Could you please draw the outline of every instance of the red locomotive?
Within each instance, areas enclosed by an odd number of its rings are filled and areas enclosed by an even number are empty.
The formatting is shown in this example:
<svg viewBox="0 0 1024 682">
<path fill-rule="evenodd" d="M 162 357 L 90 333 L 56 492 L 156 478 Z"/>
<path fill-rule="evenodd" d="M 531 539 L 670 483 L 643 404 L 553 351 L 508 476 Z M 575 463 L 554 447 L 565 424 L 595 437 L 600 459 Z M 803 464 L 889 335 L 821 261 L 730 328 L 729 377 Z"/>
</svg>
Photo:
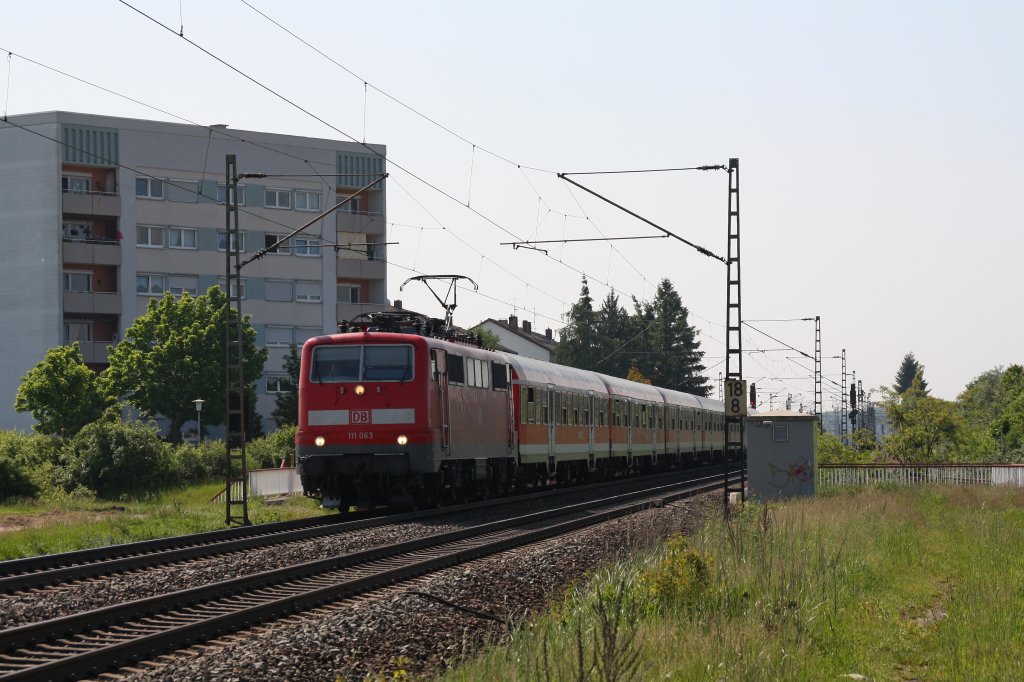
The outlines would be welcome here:
<svg viewBox="0 0 1024 682">
<path fill-rule="evenodd" d="M 302 349 L 299 389 L 299 423 L 296 438 L 298 466 L 306 496 L 321 498 L 323 506 L 346 509 L 384 504 L 427 505 L 479 495 L 510 493 L 531 485 L 588 480 L 721 457 L 725 440 L 722 402 L 506 353 L 485 350 L 465 342 L 435 337 L 417 321 L 416 326 L 388 324 L 308 340 Z"/>
</svg>

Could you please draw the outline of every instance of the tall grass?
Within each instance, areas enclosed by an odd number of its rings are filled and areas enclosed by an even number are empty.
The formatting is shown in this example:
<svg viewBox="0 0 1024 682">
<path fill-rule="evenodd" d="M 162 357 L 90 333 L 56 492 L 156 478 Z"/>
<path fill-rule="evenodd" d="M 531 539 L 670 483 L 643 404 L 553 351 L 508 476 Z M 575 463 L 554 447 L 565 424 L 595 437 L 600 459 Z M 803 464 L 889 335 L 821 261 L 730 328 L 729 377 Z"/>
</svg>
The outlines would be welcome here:
<svg viewBox="0 0 1024 682">
<path fill-rule="evenodd" d="M 674 538 L 653 555 L 609 568 L 584 587 L 573 588 L 550 612 L 513 630 L 505 642 L 445 675 L 445 679 L 472 680 L 825 680 L 861 675 L 874 680 L 1024 680 L 1024 490 L 982 488 L 929 488 L 905 490 L 875 490 L 767 506 L 751 505 L 728 520 L 714 521 L 689 540 Z M 607 622 L 616 622 L 613 644 L 609 646 Z"/>
</svg>

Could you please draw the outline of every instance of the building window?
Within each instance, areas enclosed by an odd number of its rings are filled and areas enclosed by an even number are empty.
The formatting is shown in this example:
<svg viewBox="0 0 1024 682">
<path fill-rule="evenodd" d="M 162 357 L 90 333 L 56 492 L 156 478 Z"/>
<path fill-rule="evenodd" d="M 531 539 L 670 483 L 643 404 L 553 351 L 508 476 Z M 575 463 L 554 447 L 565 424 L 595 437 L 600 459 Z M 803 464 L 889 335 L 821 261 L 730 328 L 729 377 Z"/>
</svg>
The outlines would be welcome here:
<svg viewBox="0 0 1024 682">
<path fill-rule="evenodd" d="M 319 328 L 306 328 L 300 327 L 296 329 L 295 342 L 300 348 L 308 339 L 317 337 L 323 334 L 322 330 Z"/>
<path fill-rule="evenodd" d="M 138 246 L 150 248 L 162 248 L 165 243 L 164 227 L 141 225 L 137 225 L 137 242 Z"/>
<path fill-rule="evenodd" d="M 91 227 L 89 223 L 68 223 L 62 223 L 62 238 L 65 240 L 87 240 L 91 238 Z"/>
<path fill-rule="evenodd" d="M 295 206 L 296 210 L 313 211 L 320 211 L 320 192 L 297 190 L 295 192 Z"/>
<path fill-rule="evenodd" d="M 198 295 L 198 276 L 169 276 L 168 289 L 174 296 L 180 296 L 184 293 L 188 293 L 194 297 Z"/>
<path fill-rule="evenodd" d="M 291 195 L 290 190 L 282 189 L 265 189 L 265 206 L 269 208 L 291 209 Z"/>
<path fill-rule="evenodd" d="M 167 229 L 167 244 L 169 248 L 182 249 L 197 249 L 197 229 L 191 228 L 183 228 L 171 227 Z"/>
<path fill-rule="evenodd" d="M 64 341 L 67 345 L 76 341 L 83 342 L 92 342 L 93 322 L 83 321 L 64 322 Z"/>
<path fill-rule="evenodd" d="M 227 187 L 221 184 L 217 184 L 217 203 L 222 205 L 224 203 L 224 199 L 227 195 Z M 239 188 L 239 206 L 246 206 L 246 185 L 240 183 Z"/>
<path fill-rule="evenodd" d="M 264 248 L 267 249 L 267 253 L 279 254 L 284 255 L 288 255 L 290 247 L 289 248 L 288 242 L 278 243 L 283 236 L 279 234 L 265 233 L 264 238 Z"/>
<path fill-rule="evenodd" d="M 379 255 L 378 245 L 369 241 L 366 246 L 366 254 L 368 260 L 373 261 L 378 259 Z"/>
<path fill-rule="evenodd" d="M 291 345 L 293 341 L 293 331 L 291 327 L 279 327 L 267 326 L 265 331 L 266 339 L 266 346 L 271 347 L 286 347 Z"/>
<path fill-rule="evenodd" d="M 92 273 L 85 271 L 67 271 L 63 273 L 64 287 L 64 291 L 69 292 L 76 292 L 87 293 L 92 291 Z"/>
<path fill-rule="evenodd" d="M 218 251 L 225 251 L 227 239 L 226 233 L 222 231 L 223 232 L 218 232 Z M 239 233 L 240 241 L 240 252 L 246 252 L 246 233 Z M 232 239 L 231 250 L 233 253 L 235 249 L 235 243 Z"/>
<path fill-rule="evenodd" d="M 291 383 L 287 375 L 268 375 L 266 378 L 266 393 L 271 394 L 286 393 L 291 390 Z"/>
<path fill-rule="evenodd" d="M 166 193 L 166 198 L 170 201 L 174 202 L 193 203 L 198 202 L 200 192 L 199 183 L 195 181 L 171 179 L 167 182 Z"/>
<path fill-rule="evenodd" d="M 293 282 L 285 280 L 271 280 L 269 279 L 265 281 L 265 300 L 270 301 L 287 302 L 291 302 L 295 300 L 294 295 Z"/>
<path fill-rule="evenodd" d="M 295 255 L 300 256 L 311 256 L 315 257 L 320 255 L 320 250 L 321 240 L 317 238 L 293 238 L 292 242 Z"/>
<path fill-rule="evenodd" d="M 230 298 L 236 298 L 236 282 L 240 282 L 241 286 L 240 296 L 241 300 L 246 298 L 246 280 L 244 279 L 233 281 L 230 290 L 228 294 Z M 218 285 L 223 291 L 225 288 L 225 278 L 218 278 Z"/>
<path fill-rule="evenodd" d="M 155 178 L 141 177 L 143 178 L 136 178 L 136 196 L 141 198 L 160 199 L 164 197 L 163 181 Z"/>
<path fill-rule="evenodd" d="M 320 282 L 295 282 L 295 300 L 298 302 L 320 302 L 322 290 Z"/>
<path fill-rule="evenodd" d="M 345 212 L 352 214 L 356 214 L 360 213 L 360 196 L 354 196 L 345 204 L 342 210 Z"/>
<path fill-rule="evenodd" d="M 165 289 L 164 279 L 164 275 L 145 274 L 147 275 L 137 275 L 136 280 L 136 290 L 138 294 L 149 295 L 162 295 Z"/>
<path fill-rule="evenodd" d="M 71 193 L 82 194 L 91 192 L 91 176 L 85 175 L 62 175 L 62 191 L 66 193 Z"/>
<path fill-rule="evenodd" d="M 337 292 L 338 302 L 345 303 L 357 304 L 361 302 L 360 291 L 361 287 L 357 285 L 337 285 Z"/>
</svg>

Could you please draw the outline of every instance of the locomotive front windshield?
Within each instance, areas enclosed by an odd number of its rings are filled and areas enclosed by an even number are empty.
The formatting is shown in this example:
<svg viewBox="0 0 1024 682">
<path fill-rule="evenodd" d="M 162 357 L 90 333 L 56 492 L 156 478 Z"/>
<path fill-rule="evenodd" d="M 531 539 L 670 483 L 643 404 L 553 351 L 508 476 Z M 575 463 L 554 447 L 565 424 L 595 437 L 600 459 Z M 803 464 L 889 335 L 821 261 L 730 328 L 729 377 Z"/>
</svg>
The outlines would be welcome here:
<svg viewBox="0 0 1024 682">
<path fill-rule="evenodd" d="M 333 383 L 359 381 L 410 381 L 413 377 L 413 362 L 412 345 L 395 345 L 335 346 L 323 345 L 314 349 L 311 367 L 310 380 L 319 383 Z"/>
</svg>

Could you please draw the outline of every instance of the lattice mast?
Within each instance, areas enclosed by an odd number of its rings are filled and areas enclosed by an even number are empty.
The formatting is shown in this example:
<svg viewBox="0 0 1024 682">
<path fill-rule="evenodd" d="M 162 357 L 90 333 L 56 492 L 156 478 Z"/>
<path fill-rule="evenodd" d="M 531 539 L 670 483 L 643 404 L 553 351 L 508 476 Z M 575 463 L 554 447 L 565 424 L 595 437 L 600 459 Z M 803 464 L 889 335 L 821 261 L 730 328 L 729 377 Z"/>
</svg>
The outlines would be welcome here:
<svg viewBox="0 0 1024 682">
<path fill-rule="evenodd" d="M 228 301 L 226 320 L 225 361 L 226 409 L 226 438 L 225 443 L 227 463 L 225 501 L 225 524 L 250 525 L 248 510 L 248 476 L 246 460 L 246 408 L 244 358 L 244 333 L 241 303 L 243 293 L 240 276 L 241 262 L 241 242 L 238 219 L 238 199 L 237 195 L 238 175 L 235 154 L 226 155 L 225 207 L 226 211 L 226 264 L 225 277 Z"/>
<path fill-rule="evenodd" d="M 742 380 L 743 376 L 741 292 L 740 245 L 739 162 L 738 158 L 730 158 L 728 166 L 728 231 L 727 264 L 726 368 L 725 375 L 727 380 Z M 745 490 L 746 450 L 744 446 L 744 421 L 742 416 L 732 416 L 727 412 L 725 416 L 725 432 L 724 473 L 725 479 L 724 494 L 727 509 L 730 493 L 737 492 L 741 501 L 745 501 Z M 739 482 L 730 483 L 729 476 L 732 471 L 729 466 L 733 462 L 738 463 Z"/>
</svg>

